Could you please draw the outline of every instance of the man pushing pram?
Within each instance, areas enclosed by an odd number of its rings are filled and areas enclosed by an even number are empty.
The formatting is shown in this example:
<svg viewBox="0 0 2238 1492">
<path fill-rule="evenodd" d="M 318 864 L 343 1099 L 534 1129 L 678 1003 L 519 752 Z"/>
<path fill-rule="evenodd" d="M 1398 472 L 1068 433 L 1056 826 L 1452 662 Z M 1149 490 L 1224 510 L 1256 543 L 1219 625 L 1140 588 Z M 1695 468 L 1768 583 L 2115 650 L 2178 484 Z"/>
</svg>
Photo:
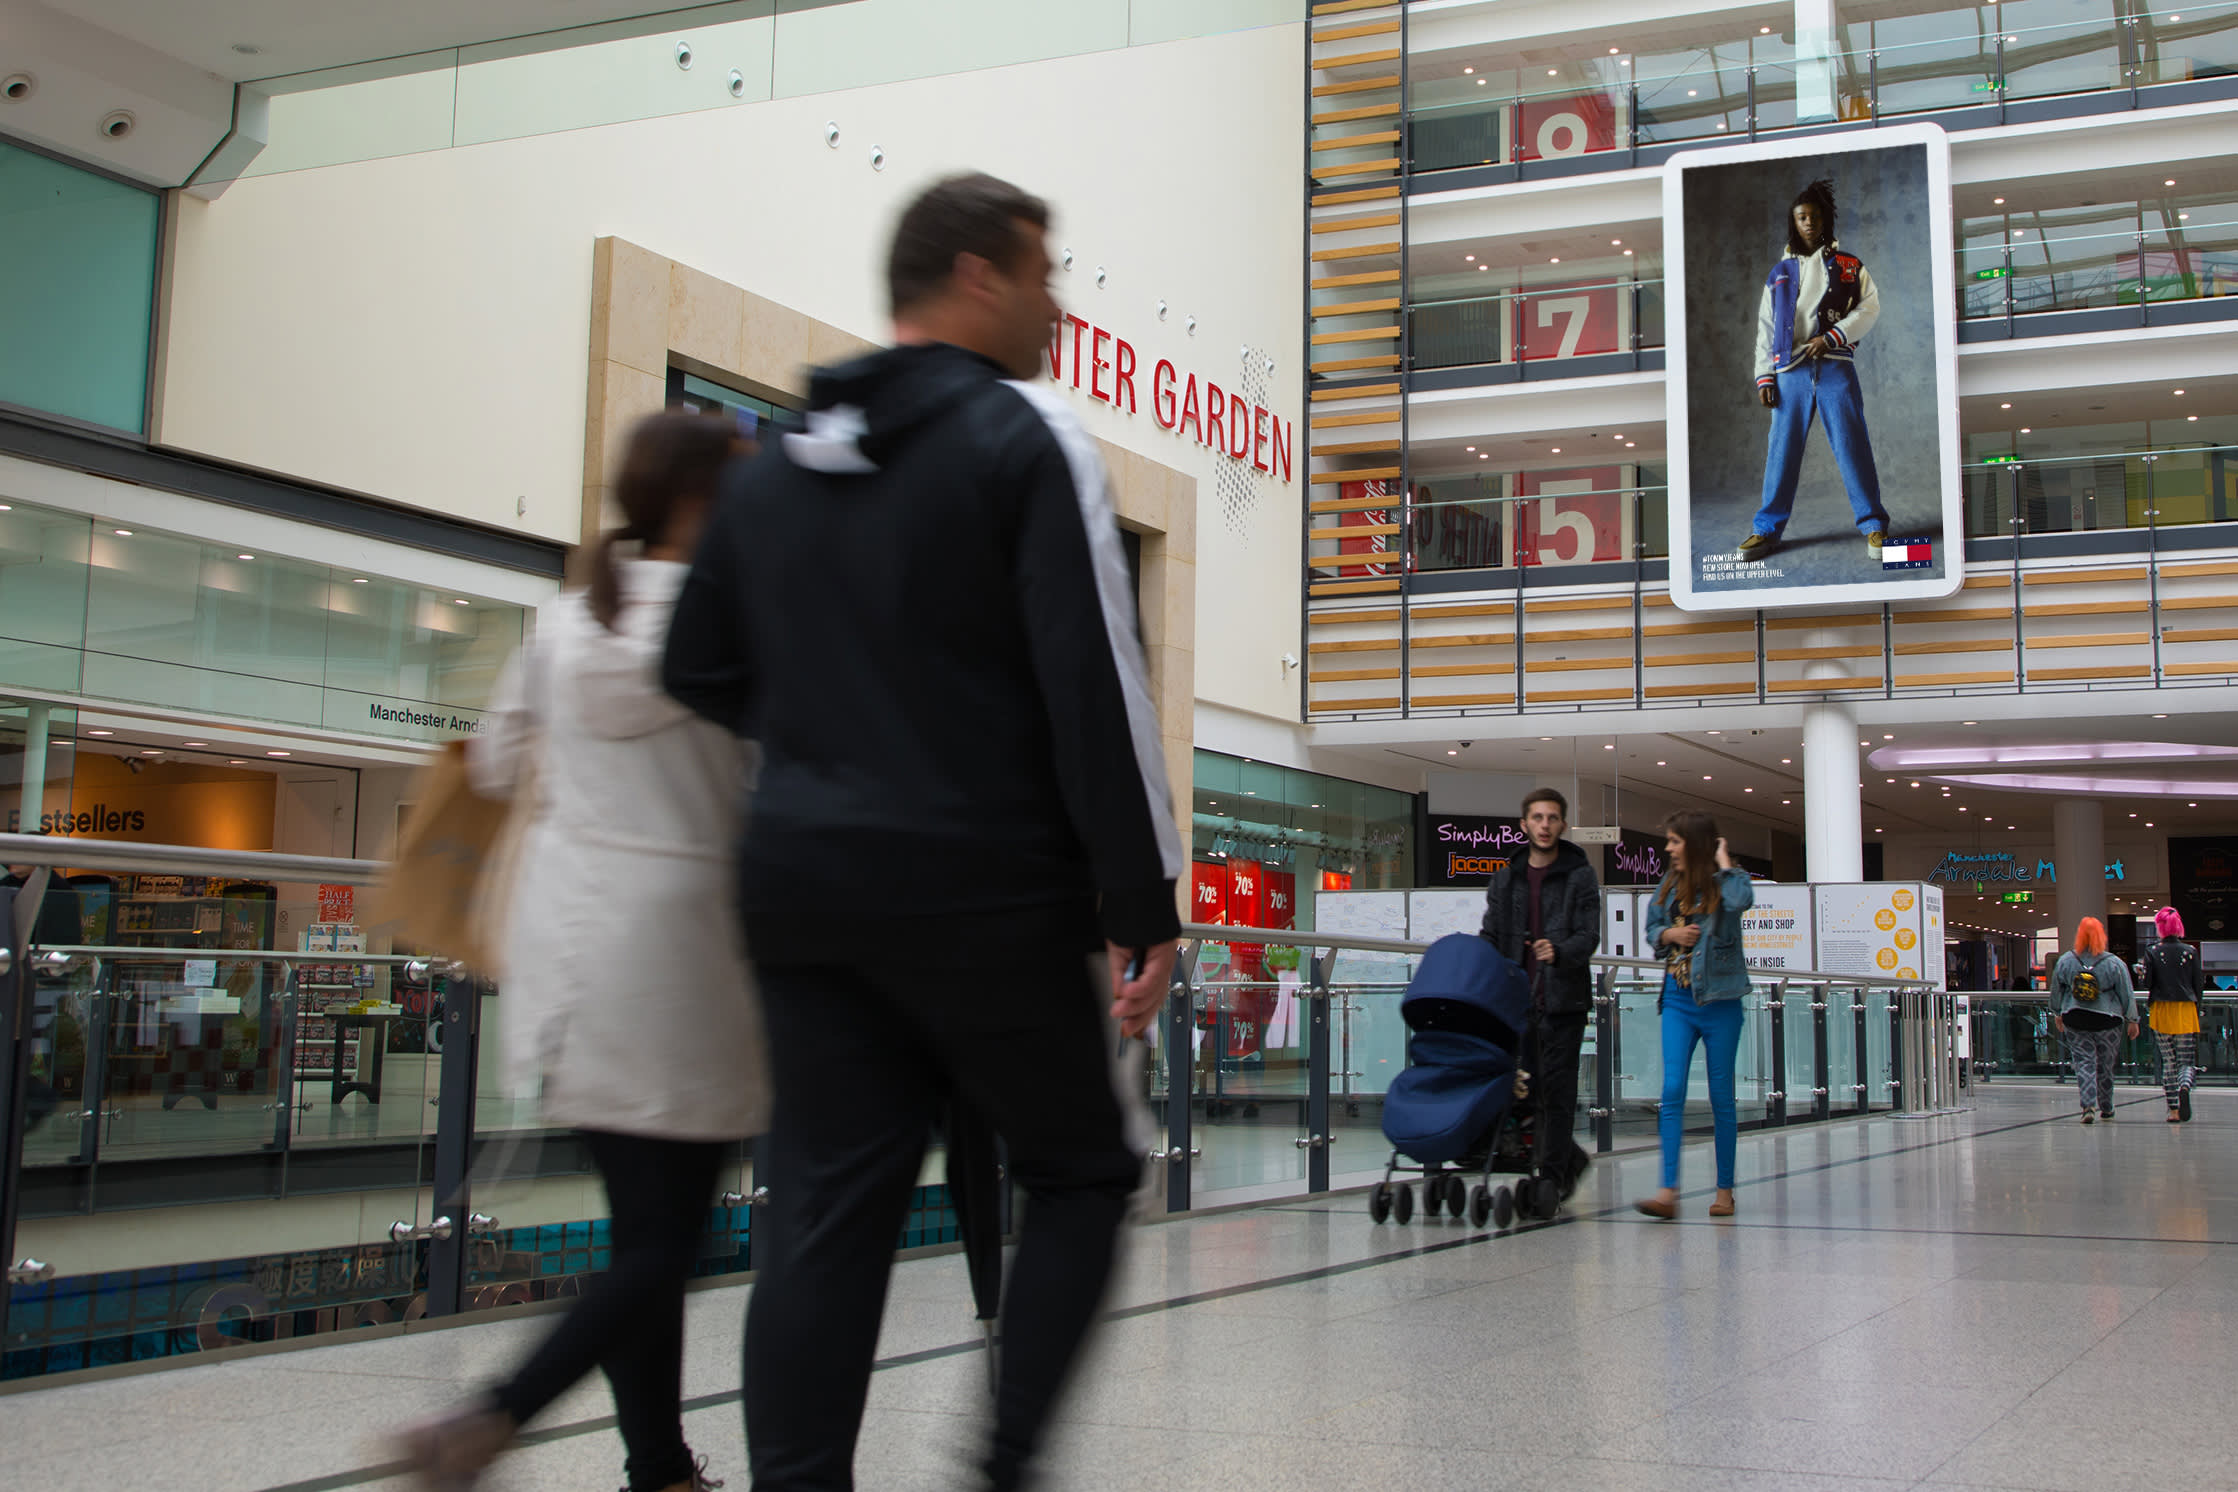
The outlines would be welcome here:
<svg viewBox="0 0 2238 1492">
<path fill-rule="evenodd" d="M 1562 838 L 1567 826 L 1567 799 L 1553 788 L 1538 788 L 1523 799 L 1521 825 L 1530 840 L 1528 850 L 1496 874 L 1489 887 L 1481 935 L 1533 980 L 1536 1048 L 1524 1061 L 1531 1078 L 1521 1103 L 1541 1139 L 1540 1173 L 1555 1180 L 1566 1200 L 1591 1160 L 1574 1138 L 1580 1056 L 1593 993 L 1592 958 L 1599 948 L 1603 924 L 1600 885 L 1584 851 Z"/>
</svg>

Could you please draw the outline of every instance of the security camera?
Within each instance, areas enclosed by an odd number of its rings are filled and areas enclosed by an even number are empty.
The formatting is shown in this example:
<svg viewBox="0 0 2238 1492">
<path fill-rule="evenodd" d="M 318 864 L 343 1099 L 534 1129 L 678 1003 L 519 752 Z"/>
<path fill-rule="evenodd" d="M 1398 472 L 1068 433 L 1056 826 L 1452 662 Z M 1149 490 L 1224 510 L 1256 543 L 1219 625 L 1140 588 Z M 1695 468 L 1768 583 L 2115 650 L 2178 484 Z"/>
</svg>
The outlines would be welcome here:
<svg viewBox="0 0 2238 1492">
<path fill-rule="evenodd" d="M 1473 741 L 1463 740 L 1457 743 L 1463 749 L 1468 749 L 1473 745 Z"/>
<path fill-rule="evenodd" d="M 145 771 L 146 763 L 138 758 L 128 758 L 125 763 L 130 773 L 138 775 Z"/>
</svg>

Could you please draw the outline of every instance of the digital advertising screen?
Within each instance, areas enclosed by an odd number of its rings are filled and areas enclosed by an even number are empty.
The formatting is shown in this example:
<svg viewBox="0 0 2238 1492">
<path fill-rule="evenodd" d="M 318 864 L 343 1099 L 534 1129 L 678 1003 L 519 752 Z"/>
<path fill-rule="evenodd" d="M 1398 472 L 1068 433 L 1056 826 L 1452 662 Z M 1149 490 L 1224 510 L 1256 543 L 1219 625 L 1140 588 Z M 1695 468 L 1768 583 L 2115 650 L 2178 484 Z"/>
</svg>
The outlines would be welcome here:
<svg viewBox="0 0 2238 1492">
<path fill-rule="evenodd" d="M 1963 581 L 1963 522 L 1955 349 L 1956 323 L 1947 137 L 1933 125 L 1901 125 L 1848 135 L 1683 151 L 1664 166 L 1671 592 L 1678 607 L 1698 611 L 1840 605 L 1949 596 Z"/>
</svg>

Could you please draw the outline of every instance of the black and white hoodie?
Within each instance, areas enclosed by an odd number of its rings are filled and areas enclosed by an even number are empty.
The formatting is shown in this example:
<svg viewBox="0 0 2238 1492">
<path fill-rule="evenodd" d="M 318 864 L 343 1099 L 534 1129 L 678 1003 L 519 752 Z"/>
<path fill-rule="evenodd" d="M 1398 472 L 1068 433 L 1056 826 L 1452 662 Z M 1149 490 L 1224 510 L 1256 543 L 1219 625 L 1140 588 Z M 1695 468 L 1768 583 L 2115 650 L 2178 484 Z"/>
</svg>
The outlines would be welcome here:
<svg viewBox="0 0 2238 1492">
<path fill-rule="evenodd" d="M 1060 923 L 1138 947 L 1178 934 L 1174 886 L 1185 867 L 1121 540 L 1095 445 L 1054 392 L 1012 379 L 992 360 L 947 344 L 888 348 L 814 375 L 807 432 L 788 435 L 729 476 L 676 608 L 662 675 L 668 691 L 698 712 L 760 742 L 763 762 L 740 850 L 740 894 L 759 960 L 775 955 L 767 929 L 779 926 L 807 957 L 815 944 L 904 917 L 966 916 L 987 925 Z"/>
</svg>

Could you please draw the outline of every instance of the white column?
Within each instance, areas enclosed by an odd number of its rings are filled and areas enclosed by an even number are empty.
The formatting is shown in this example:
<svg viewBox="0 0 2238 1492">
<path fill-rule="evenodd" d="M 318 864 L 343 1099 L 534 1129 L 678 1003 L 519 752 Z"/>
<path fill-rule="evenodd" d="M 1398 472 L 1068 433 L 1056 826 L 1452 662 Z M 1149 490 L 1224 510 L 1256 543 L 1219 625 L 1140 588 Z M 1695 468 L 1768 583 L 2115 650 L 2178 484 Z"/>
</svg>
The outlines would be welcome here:
<svg viewBox="0 0 2238 1492">
<path fill-rule="evenodd" d="M 2082 917 L 2105 918 L 2107 906 L 2105 875 L 2106 855 L 2102 804 L 2094 798 L 2064 798 L 2054 804 L 2053 818 L 2058 914 L 2062 946 L 2071 946 L 2077 924 Z"/>
<path fill-rule="evenodd" d="M 1834 0 L 1795 0 L 1794 10 L 1796 109 L 1797 123 L 1835 119 L 1837 112 L 1835 55 L 1837 48 Z"/>
<path fill-rule="evenodd" d="M 1857 720 L 1846 704 L 1828 702 L 1808 706 L 1804 718 L 1805 835 L 1807 876 L 1811 882 L 1855 882 L 1863 880 L 1863 839 L 1860 752 Z"/>
<path fill-rule="evenodd" d="M 43 810 L 43 790 L 47 772 L 46 763 L 51 706 L 45 702 L 35 701 L 27 703 L 21 784 L 16 822 L 18 832 L 37 833 Z"/>
</svg>

